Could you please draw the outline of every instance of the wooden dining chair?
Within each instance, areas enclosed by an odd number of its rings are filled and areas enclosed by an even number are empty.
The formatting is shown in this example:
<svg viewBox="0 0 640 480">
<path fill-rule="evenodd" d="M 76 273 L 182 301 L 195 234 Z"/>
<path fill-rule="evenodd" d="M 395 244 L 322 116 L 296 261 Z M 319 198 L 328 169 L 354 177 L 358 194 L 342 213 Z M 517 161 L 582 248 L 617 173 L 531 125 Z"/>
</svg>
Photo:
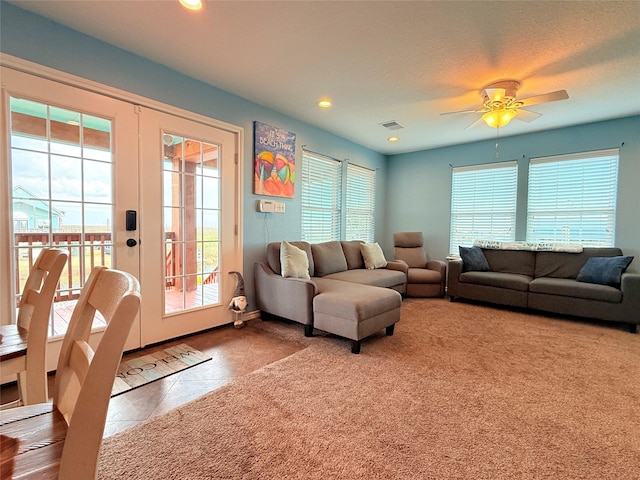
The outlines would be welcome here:
<svg viewBox="0 0 640 480">
<path fill-rule="evenodd" d="M 46 361 L 46 356 L 49 322 L 53 299 L 62 272 L 68 257 L 67 251 L 55 248 L 43 248 L 30 271 L 19 302 L 17 316 L 17 323 L 3 326 L 2 330 L 4 335 L 10 334 L 15 329 L 15 335 L 20 335 L 21 328 L 26 331 L 26 354 L 22 353 L 11 358 L 3 361 L 0 367 L 4 378 L 15 374 L 18 384 L 19 397 L 17 401 L 2 405 L 2 408 L 48 402 L 48 395 Z"/>
<path fill-rule="evenodd" d="M 139 282 L 128 273 L 101 267 L 94 267 L 75 307 L 63 343 L 56 372 L 52 404 L 33 405 L 0 411 L 0 430 L 4 445 L 17 445 L 15 455 L 2 455 L 3 478 L 53 478 L 64 480 L 96 479 L 98 459 L 112 387 L 129 331 L 139 310 L 140 300 Z M 91 327 L 96 311 L 100 312 L 107 324 L 99 343 L 95 349 L 88 344 Z"/>
</svg>

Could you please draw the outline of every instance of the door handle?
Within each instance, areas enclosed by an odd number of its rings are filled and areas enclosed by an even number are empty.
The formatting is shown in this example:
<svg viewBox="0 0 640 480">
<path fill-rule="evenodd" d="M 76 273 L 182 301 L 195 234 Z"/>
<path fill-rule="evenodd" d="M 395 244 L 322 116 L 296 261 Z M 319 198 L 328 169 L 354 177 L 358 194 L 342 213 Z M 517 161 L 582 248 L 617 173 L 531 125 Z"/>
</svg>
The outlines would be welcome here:
<svg viewBox="0 0 640 480">
<path fill-rule="evenodd" d="M 130 239 L 127 239 L 126 243 L 128 247 L 134 247 L 136 246 L 138 242 L 134 239 L 132 238 L 128 238 Z"/>
</svg>

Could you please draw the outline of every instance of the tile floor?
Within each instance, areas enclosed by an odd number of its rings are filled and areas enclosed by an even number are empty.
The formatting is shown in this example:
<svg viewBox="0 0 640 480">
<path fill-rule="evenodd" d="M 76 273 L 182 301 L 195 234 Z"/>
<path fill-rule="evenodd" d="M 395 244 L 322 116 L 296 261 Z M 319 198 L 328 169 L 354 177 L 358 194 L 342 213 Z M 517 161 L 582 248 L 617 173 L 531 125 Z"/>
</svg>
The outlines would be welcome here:
<svg viewBox="0 0 640 480">
<path fill-rule="evenodd" d="M 184 343 L 211 356 L 211 360 L 111 398 L 104 434 L 105 438 L 154 416 L 164 413 L 171 409 L 227 384 L 236 378 L 251 372 L 294 353 L 302 348 L 301 344 L 285 340 L 251 327 L 252 322 L 261 322 L 257 319 L 249 321 L 245 328 L 237 329 L 232 326 L 225 326 L 158 345 L 149 349 L 165 348 L 174 344 Z M 0 391 L 0 402 L 5 403 L 16 398 L 17 392 L 16 386 L 9 386 Z M 49 376 L 50 392 L 53 385 L 53 376 Z"/>
</svg>

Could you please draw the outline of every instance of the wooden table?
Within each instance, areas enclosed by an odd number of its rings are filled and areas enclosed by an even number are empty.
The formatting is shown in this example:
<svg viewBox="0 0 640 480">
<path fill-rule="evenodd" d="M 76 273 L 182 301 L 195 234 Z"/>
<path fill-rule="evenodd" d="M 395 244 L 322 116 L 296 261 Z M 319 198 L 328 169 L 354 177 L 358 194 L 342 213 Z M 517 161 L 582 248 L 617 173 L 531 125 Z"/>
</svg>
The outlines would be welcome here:
<svg viewBox="0 0 640 480">
<path fill-rule="evenodd" d="M 3 478 L 19 477 L 45 479 L 56 479 L 59 462 L 67 430 L 67 424 L 63 416 L 50 403 L 33 405 L 0 411 L 0 470 Z M 14 368 L 13 364 L 22 361 L 22 357 L 26 355 L 28 330 L 14 325 L 1 325 L 0 330 L 0 370 L 6 372 Z M 42 468 L 43 463 L 47 468 Z"/>
<path fill-rule="evenodd" d="M 25 369 L 25 361 L 27 350 L 27 342 L 28 330 L 16 325 L 0 325 L 0 377 L 4 378 L 12 375 L 17 379 L 18 374 Z M 18 400 L 2 404 L 0 409 L 15 407 L 21 405 L 20 398 Z"/>
<path fill-rule="evenodd" d="M 58 479 L 57 475 L 68 427 L 63 415 L 50 404 L 40 404 L 0 411 L 0 468 L 2 479 L 9 478 L 40 479 Z"/>
<path fill-rule="evenodd" d="M 27 349 L 27 342 L 28 330 L 17 326 L 18 325 L 0 325 L 0 335 L 2 335 L 0 342 L 0 362 L 4 363 L 16 358 L 26 355 Z M 0 369 L 4 369 L 5 365 L 0 365 Z"/>
</svg>

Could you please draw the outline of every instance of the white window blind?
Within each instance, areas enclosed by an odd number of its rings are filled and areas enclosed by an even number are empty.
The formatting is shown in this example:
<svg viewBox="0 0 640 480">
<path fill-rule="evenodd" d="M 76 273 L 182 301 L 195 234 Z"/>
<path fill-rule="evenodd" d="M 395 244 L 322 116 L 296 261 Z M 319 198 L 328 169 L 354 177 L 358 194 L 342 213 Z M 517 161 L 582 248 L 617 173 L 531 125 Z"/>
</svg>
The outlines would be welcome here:
<svg viewBox="0 0 640 480">
<path fill-rule="evenodd" d="M 450 239 L 450 253 L 458 254 L 458 246 L 471 246 L 476 239 L 483 239 L 501 241 L 515 241 L 516 208 L 517 194 L 517 162 L 513 161 L 464 167 L 453 168 L 452 179 L 452 193 Z"/>
<path fill-rule="evenodd" d="M 346 217 L 345 240 L 361 240 L 369 242 L 374 242 L 375 226 L 375 182 L 376 176 L 375 171 L 350 164 L 347 164 L 347 171 L 346 194 Z"/>
<path fill-rule="evenodd" d="M 313 243 L 335 240 L 340 240 L 341 230 L 342 167 L 341 162 L 314 154 L 303 152 L 302 165 L 302 202 L 301 207 L 302 215 L 301 236 L 302 240 Z"/>
<path fill-rule="evenodd" d="M 618 149 L 605 150 L 568 155 L 530 159 L 529 171 L 528 203 L 527 218 L 527 241 L 534 242 L 574 243 L 586 246 L 614 246 L 619 154 Z"/>
</svg>

